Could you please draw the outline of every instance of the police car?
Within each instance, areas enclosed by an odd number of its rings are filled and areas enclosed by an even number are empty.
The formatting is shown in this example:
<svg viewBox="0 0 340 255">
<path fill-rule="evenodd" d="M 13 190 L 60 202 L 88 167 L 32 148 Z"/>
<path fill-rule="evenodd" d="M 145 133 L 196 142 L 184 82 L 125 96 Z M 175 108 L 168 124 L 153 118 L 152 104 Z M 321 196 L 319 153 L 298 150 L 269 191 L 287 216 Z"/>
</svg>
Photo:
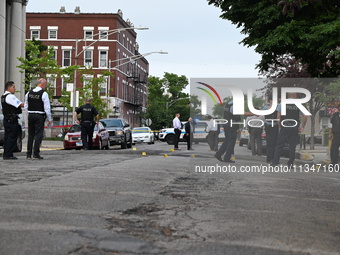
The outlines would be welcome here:
<svg viewBox="0 0 340 255">
<path fill-rule="evenodd" d="M 193 142 L 197 144 L 200 142 L 207 142 L 206 139 L 208 134 L 206 131 L 207 126 L 209 121 L 205 121 L 203 120 L 201 121 L 197 121 L 195 125 L 195 131 L 193 137 Z M 175 135 L 174 128 L 165 128 L 160 131 L 159 136 L 159 140 L 165 142 L 166 142 L 170 145 L 174 144 Z M 183 126 L 183 127 L 181 131 L 180 141 L 184 141 L 183 137 L 185 133 L 185 131 L 184 126 L 186 122 L 181 122 Z M 224 132 L 223 128 L 221 128 L 219 136 L 219 141 L 222 141 L 224 137 Z"/>
</svg>

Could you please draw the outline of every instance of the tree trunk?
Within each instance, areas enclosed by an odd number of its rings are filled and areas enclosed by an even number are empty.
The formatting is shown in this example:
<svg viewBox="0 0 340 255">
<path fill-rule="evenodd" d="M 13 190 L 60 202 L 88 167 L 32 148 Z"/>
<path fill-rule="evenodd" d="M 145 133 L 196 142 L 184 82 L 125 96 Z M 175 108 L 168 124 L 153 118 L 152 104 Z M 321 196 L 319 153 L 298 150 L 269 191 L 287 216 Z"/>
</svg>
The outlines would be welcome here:
<svg viewBox="0 0 340 255">
<path fill-rule="evenodd" d="M 314 142 L 315 126 L 315 114 L 312 114 L 311 117 L 311 132 L 310 145 L 310 149 L 313 150 L 314 150 Z"/>
</svg>

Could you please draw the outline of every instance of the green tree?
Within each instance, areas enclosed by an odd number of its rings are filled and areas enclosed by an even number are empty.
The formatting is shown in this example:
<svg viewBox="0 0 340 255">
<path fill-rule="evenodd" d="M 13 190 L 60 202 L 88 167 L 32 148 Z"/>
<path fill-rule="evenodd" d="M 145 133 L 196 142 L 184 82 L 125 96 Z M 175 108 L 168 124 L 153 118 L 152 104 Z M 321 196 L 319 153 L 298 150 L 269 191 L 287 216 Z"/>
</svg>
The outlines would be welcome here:
<svg viewBox="0 0 340 255">
<path fill-rule="evenodd" d="M 195 119 L 195 118 L 202 119 L 201 110 L 199 108 L 201 104 L 201 101 L 199 100 L 197 95 L 190 95 L 190 116 Z"/>
<path fill-rule="evenodd" d="M 285 87 L 294 86 L 306 88 L 310 92 L 312 96 L 310 100 L 306 105 L 307 108 L 311 114 L 310 118 L 311 122 L 311 138 L 310 149 L 314 149 L 314 140 L 316 116 L 320 110 L 328 104 L 333 102 L 339 98 L 339 94 L 340 87 L 339 83 L 329 78 L 318 79 L 308 78 L 310 75 L 307 70 L 307 66 L 290 54 L 286 54 L 277 58 L 277 63 L 269 65 L 268 71 L 263 71 L 262 73 L 267 79 L 268 86 L 267 87 L 267 93 L 271 93 L 273 87 Z"/>
<path fill-rule="evenodd" d="M 301 61 L 301 63 L 307 65 L 307 70 L 311 77 L 339 77 L 339 32 L 340 28 L 339 9 L 339 4 L 338 0 L 319 1 L 303 0 L 292 0 L 280 1 L 278 5 L 278 0 L 261 0 L 257 1 L 249 0 L 207 0 L 209 4 L 221 8 L 222 12 L 221 18 L 229 20 L 238 27 L 242 28 L 242 33 L 247 36 L 241 41 L 245 46 L 254 47 L 256 52 L 263 56 L 257 67 L 262 71 L 268 70 L 269 66 L 277 62 L 277 57 L 286 54 L 291 54 Z"/>
<path fill-rule="evenodd" d="M 144 120 L 150 118 L 152 121 L 151 129 L 160 129 L 164 127 L 168 127 L 172 125 L 172 120 L 176 112 L 179 112 L 183 121 L 188 119 L 190 115 L 189 94 L 182 91 L 188 86 L 188 81 L 186 77 L 171 73 L 165 73 L 163 78 L 158 77 L 150 76 L 148 80 L 148 96 L 147 109 L 143 116 Z"/>
</svg>

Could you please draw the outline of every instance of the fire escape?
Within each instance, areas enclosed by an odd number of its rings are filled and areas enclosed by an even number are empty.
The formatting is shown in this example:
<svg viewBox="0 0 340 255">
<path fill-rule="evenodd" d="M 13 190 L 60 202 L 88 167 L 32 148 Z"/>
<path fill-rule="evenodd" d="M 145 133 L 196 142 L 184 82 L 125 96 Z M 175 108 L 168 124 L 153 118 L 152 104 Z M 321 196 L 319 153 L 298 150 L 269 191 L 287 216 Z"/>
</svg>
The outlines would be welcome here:
<svg viewBox="0 0 340 255">
<path fill-rule="evenodd" d="M 133 80 L 134 88 L 133 95 L 131 95 L 131 99 L 129 103 L 133 105 L 133 126 L 137 126 L 136 125 L 140 126 L 141 124 L 141 118 L 140 114 L 143 108 L 143 87 L 147 82 L 147 75 L 140 72 L 139 67 L 138 69 L 137 61 L 134 61 L 129 65 L 128 78 Z"/>
</svg>

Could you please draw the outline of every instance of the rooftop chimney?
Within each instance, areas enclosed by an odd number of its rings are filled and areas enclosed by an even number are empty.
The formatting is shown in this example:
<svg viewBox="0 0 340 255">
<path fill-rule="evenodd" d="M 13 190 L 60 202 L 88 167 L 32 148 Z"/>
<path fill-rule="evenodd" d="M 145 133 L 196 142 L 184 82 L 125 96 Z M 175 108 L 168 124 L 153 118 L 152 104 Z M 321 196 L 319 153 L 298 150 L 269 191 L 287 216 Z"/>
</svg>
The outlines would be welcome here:
<svg viewBox="0 0 340 255">
<path fill-rule="evenodd" d="M 66 13 L 65 6 L 61 6 L 60 11 L 60 13 Z"/>
<path fill-rule="evenodd" d="M 78 6 L 76 6 L 75 11 L 74 10 L 75 14 L 80 14 L 80 7 Z"/>
</svg>

